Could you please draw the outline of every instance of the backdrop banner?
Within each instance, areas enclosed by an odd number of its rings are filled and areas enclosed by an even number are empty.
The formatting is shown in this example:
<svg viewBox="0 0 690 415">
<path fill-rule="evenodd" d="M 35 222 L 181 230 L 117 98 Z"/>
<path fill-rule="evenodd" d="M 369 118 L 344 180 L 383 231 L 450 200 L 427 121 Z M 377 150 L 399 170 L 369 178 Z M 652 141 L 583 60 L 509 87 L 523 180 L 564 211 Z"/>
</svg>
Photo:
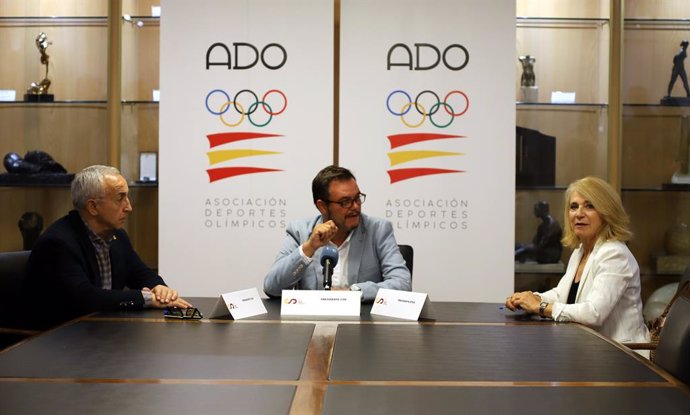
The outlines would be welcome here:
<svg viewBox="0 0 690 415">
<path fill-rule="evenodd" d="M 164 0 L 162 4 L 160 66 L 159 269 L 166 282 L 185 296 L 216 296 L 222 293 L 254 287 L 262 289 L 262 281 L 281 245 L 287 223 L 291 219 L 317 214 L 311 199 L 311 179 L 318 170 L 333 161 L 333 2 L 318 0 Z"/>
<path fill-rule="evenodd" d="M 513 288 L 514 268 L 515 132 L 515 2 L 475 0 L 377 0 L 341 0 L 340 51 L 340 164 L 353 170 L 362 192 L 368 194 L 363 212 L 391 220 L 398 242 L 412 245 L 415 251 L 413 290 L 428 293 L 432 300 L 481 301 L 503 301 Z"/>
</svg>

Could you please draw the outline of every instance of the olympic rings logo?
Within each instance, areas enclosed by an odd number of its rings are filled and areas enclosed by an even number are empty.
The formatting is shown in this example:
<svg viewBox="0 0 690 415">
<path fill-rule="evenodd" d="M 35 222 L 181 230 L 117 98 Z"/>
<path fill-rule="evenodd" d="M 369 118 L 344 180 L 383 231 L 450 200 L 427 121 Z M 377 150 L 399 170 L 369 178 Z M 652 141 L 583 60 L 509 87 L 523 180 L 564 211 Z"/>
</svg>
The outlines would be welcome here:
<svg viewBox="0 0 690 415">
<path fill-rule="evenodd" d="M 430 90 L 424 90 L 418 93 L 413 102 L 410 94 L 403 90 L 394 90 L 388 96 L 386 100 L 386 106 L 388 110 L 392 115 L 400 117 L 403 124 L 410 128 L 416 128 L 422 125 L 428 117 L 430 122 L 437 128 L 445 128 L 452 124 L 454 119 L 461 116 L 466 113 L 469 107 L 469 99 L 465 93 L 459 90 L 453 90 L 446 94 L 442 102 L 436 93 Z M 403 95 L 407 101 L 401 104 L 399 112 L 397 112 L 391 108 L 392 98 L 398 94 Z M 412 123 L 406 120 L 405 116 L 409 113 L 413 107 L 421 117 L 417 123 Z M 443 107 L 445 113 L 449 118 L 447 122 L 442 124 L 438 122 L 440 108 Z M 421 99 L 426 95 L 432 95 L 434 100 L 426 103 L 429 99 Z M 453 98 L 454 106 L 451 106 L 449 99 L 457 94 L 459 98 Z M 399 103 L 400 99 L 396 98 L 393 102 Z M 454 103 L 459 100 L 459 105 Z M 462 109 L 457 112 L 456 109 Z M 435 115 L 437 120 L 433 119 Z"/>
<path fill-rule="evenodd" d="M 241 125 L 245 118 L 255 127 L 263 127 L 269 124 L 272 120 L 273 116 L 277 116 L 281 114 L 286 110 L 288 103 L 286 95 L 280 90 L 276 89 L 272 89 L 265 92 L 260 101 L 254 91 L 247 89 L 243 89 L 237 92 L 231 100 L 227 92 L 221 89 L 214 89 L 209 92 L 206 97 L 205 102 L 206 109 L 212 114 L 218 116 L 223 124 L 229 127 L 235 127 Z M 268 102 L 270 94 L 278 94 L 282 99 L 282 109 L 274 111 L 273 107 Z M 263 122 L 257 122 L 255 113 L 260 109 L 267 115 L 267 119 Z M 240 97 L 244 94 L 248 94 L 252 96 L 253 100 L 250 104 L 242 104 Z M 216 112 L 212 107 L 212 103 L 218 104 L 218 98 L 211 99 L 215 95 L 222 95 L 221 101 Z M 226 115 L 232 115 L 233 109 L 236 114 L 235 118 L 239 118 L 234 122 L 230 122 L 226 120 Z"/>
</svg>

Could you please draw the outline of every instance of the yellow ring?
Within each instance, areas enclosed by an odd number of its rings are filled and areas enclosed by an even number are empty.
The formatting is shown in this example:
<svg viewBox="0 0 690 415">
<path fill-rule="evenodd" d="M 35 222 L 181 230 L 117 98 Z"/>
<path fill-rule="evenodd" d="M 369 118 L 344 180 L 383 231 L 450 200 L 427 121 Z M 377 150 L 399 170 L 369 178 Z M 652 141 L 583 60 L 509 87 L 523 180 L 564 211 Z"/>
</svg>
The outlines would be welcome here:
<svg viewBox="0 0 690 415">
<path fill-rule="evenodd" d="M 221 107 L 219 112 L 220 112 L 219 118 L 223 124 L 229 127 L 235 127 L 241 124 L 243 121 L 245 117 L 245 110 L 239 102 L 227 101 Z M 225 121 L 223 117 L 226 108 L 232 104 L 239 106 L 241 116 L 238 122 L 234 124 L 230 124 Z"/>
<path fill-rule="evenodd" d="M 422 117 L 421 121 L 417 124 L 410 124 L 405 121 L 404 116 L 405 115 L 400 115 L 401 120 L 403 124 L 410 128 L 416 128 L 422 125 L 424 122 L 426 118 L 426 109 L 420 104 L 415 104 L 422 109 Z M 412 105 L 412 102 L 408 102 L 403 106 L 401 110 L 401 114 L 404 114 L 408 107 Z"/>
</svg>

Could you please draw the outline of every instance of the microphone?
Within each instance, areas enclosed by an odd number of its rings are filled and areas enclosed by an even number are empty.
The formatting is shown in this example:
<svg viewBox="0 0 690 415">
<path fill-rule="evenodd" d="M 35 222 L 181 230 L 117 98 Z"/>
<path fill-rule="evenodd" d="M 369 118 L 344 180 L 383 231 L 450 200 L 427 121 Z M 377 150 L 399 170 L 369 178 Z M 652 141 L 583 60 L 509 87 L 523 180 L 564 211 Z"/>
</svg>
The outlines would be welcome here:
<svg viewBox="0 0 690 415">
<path fill-rule="evenodd" d="M 332 285 L 332 278 L 333 270 L 337 264 L 339 255 L 337 249 L 331 245 L 327 245 L 323 247 L 320 259 L 320 262 L 323 268 L 324 280 L 324 290 L 330 290 Z"/>
</svg>

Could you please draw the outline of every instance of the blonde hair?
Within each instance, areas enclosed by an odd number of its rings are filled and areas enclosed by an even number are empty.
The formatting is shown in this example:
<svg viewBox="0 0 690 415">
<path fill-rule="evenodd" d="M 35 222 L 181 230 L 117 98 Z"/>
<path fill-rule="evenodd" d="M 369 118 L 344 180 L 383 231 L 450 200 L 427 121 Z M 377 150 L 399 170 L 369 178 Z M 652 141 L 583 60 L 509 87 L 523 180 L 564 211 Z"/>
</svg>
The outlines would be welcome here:
<svg viewBox="0 0 690 415">
<path fill-rule="evenodd" d="M 570 199 L 575 191 L 591 203 L 602 219 L 602 228 L 596 238 L 603 241 L 614 240 L 624 242 L 630 240 L 633 235 L 629 228 L 630 220 L 622 204 L 620 196 L 607 182 L 597 177 L 589 176 L 572 182 L 566 190 L 564 200 L 564 234 L 561 241 L 564 246 L 574 249 L 578 247 L 580 242 L 573 230 L 569 215 Z"/>
</svg>

